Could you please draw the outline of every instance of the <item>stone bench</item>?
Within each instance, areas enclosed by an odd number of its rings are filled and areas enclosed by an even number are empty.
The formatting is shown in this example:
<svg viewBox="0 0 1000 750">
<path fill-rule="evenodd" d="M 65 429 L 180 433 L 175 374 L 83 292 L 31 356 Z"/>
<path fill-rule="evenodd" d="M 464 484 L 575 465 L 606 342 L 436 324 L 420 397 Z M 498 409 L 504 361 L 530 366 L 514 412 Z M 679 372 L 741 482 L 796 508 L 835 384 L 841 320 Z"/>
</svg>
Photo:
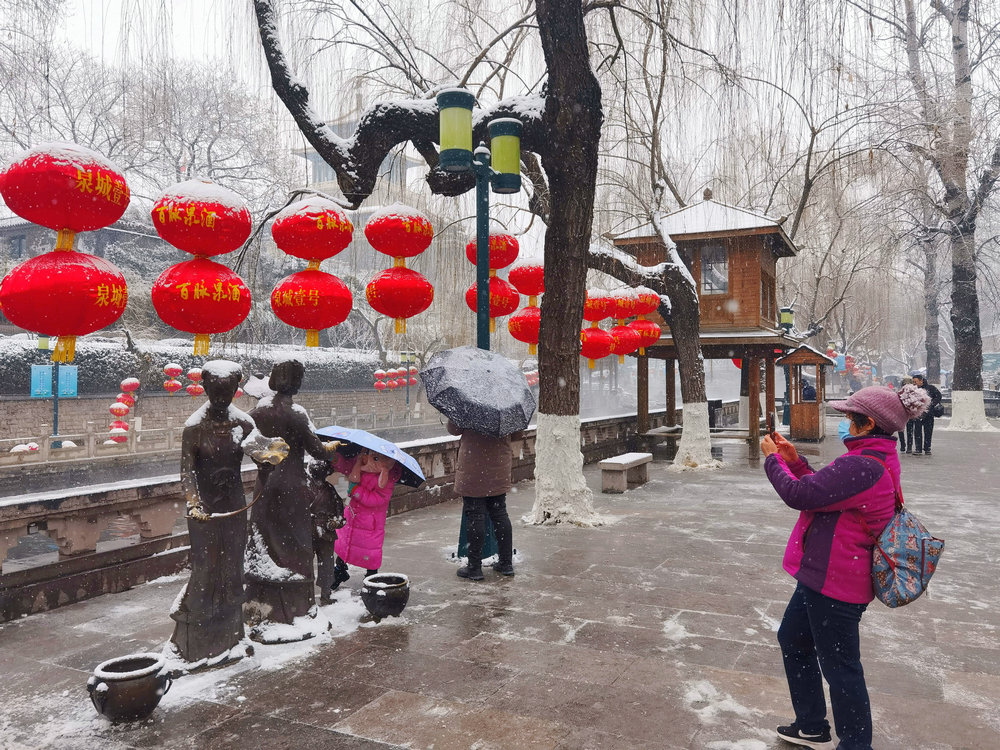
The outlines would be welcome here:
<svg viewBox="0 0 1000 750">
<path fill-rule="evenodd" d="M 648 465 L 652 460 L 652 453 L 645 453 L 634 452 L 620 455 L 600 461 L 598 465 L 602 471 L 602 493 L 624 493 L 628 488 L 642 485 L 648 481 Z"/>
</svg>

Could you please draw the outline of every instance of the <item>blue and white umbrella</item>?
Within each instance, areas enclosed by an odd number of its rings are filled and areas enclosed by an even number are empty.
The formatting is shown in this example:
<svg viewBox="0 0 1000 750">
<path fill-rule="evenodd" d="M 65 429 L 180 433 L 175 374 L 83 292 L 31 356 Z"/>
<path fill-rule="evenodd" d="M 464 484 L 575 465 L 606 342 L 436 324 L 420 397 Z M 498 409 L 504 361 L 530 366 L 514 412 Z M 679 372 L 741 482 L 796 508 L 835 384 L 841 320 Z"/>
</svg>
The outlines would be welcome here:
<svg viewBox="0 0 1000 750">
<path fill-rule="evenodd" d="M 317 435 L 323 437 L 353 444 L 395 460 L 402 466 L 402 474 L 400 480 L 403 484 L 414 487 L 418 487 L 426 480 L 417 461 L 393 443 L 364 430 L 348 428 L 335 425 L 317 430 Z"/>
</svg>

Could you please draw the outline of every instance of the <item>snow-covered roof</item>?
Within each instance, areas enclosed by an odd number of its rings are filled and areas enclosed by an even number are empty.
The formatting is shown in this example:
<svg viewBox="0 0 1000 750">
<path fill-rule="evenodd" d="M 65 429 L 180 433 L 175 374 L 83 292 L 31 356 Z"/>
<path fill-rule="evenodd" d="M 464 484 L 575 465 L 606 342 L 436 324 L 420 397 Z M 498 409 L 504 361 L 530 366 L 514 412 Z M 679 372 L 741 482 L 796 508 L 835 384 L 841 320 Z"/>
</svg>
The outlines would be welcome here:
<svg viewBox="0 0 1000 750">
<path fill-rule="evenodd" d="M 750 210 L 733 206 L 710 199 L 698 202 L 661 217 L 662 228 L 675 241 L 682 241 L 685 236 L 756 230 L 769 230 L 780 235 L 793 254 L 797 253 L 795 246 L 785 234 L 780 223 L 776 220 Z M 646 238 L 659 238 L 659 233 L 651 221 L 645 221 L 640 225 L 615 237 L 616 244 L 624 240 Z"/>
</svg>

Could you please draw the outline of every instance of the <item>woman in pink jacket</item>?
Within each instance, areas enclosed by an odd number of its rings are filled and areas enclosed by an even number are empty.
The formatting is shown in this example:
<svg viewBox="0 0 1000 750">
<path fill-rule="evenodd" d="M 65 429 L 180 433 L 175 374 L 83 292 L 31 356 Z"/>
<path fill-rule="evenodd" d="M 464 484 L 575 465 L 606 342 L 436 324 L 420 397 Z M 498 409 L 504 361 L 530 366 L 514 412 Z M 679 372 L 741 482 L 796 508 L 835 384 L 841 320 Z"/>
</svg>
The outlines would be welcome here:
<svg viewBox="0 0 1000 750">
<path fill-rule="evenodd" d="M 930 397 L 909 384 L 897 392 L 882 386 L 864 387 L 844 401 L 829 402 L 832 407 L 848 415 L 851 435 L 844 440 L 848 453 L 815 472 L 788 441 L 776 433 L 763 438 L 764 470 L 781 499 L 800 514 L 786 547 L 783 568 L 799 581 L 777 630 L 795 718 L 790 725 L 777 727 L 779 737 L 795 745 L 824 748 L 831 740 L 822 680 L 828 681 L 839 750 L 871 750 L 872 731 L 871 709 L 860 658 L 859 623 L 868 603 L 874 598 L 871 577 L 873 540 L 864 526 L 878 535 L 893 515 L 900 470 L 895 433 L 926 410 Z"/>
<path fill-rule="evenodd" d="M 335 545 L 337 560 L 332 590 L 336 590 L 341 583 L 349 579 L 348 564 L 367 569 L 366 576 L 377 573 L 381 563 L 387 513 L 394 486 L 401 476 L 402 468 L 395 460 L 367 450 L 363 450 L 354 457 L 346 457 L 338 452 L 335 464 L 335 470 L 345 475 L 349 483 L 349 498 L 345 503 L 345 525 L 338 530 Z"/>
</svg>

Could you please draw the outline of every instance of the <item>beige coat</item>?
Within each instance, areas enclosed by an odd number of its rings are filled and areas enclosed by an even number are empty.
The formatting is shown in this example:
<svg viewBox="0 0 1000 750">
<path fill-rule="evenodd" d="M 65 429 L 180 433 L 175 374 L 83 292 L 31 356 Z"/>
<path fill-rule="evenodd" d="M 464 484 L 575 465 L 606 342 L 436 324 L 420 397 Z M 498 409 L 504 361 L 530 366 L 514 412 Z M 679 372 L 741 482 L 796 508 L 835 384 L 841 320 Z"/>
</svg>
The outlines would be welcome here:
<svg viewBox="0 0 1000 750">
<path fill-rule="evenodd" d="M 512 453 L 510 436 L 495 438 L 470 430 L 464 430 L 449 421 L 448 429 L 451 434 L 461 436 L 459 447 L 454 486 L 456 493 L 465 497 L 487 497 L 505 494 L 511 488 Z"/>
</svg>

